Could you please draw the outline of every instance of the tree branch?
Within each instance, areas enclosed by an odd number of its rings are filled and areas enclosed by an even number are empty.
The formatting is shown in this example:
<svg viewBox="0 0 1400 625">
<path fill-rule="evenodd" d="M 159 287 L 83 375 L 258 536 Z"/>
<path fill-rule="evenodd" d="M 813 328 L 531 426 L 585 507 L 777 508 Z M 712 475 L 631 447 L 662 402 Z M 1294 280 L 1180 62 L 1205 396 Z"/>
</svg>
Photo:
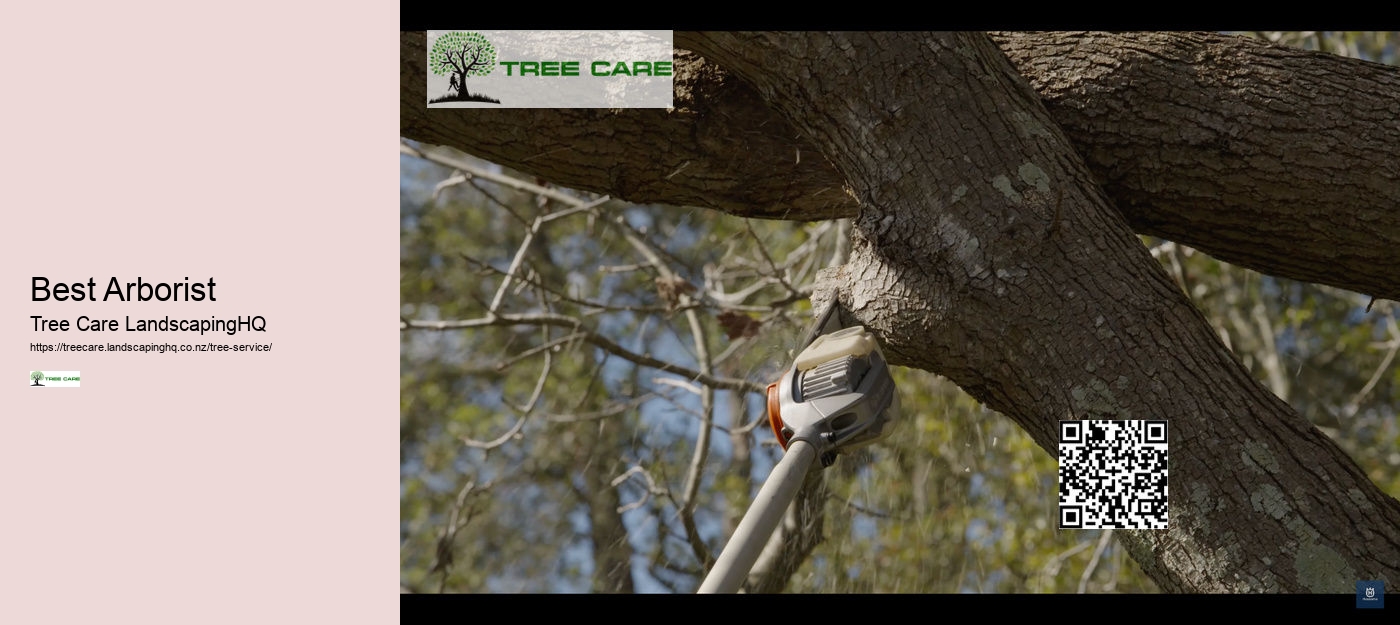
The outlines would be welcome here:
<svg viewBox="0 0 1400 625">
<path fill-rule="evenodd" d="M 1054 124 L 1022 125 L 1022 133 L 1041 133 L 1058 124 L 1134 231 L 1183 242 L 1222 259 L 1272 275 L 1331 285 L 1388 299 L 1400 299 L 1400 282 L 1387 271 L 1400 261 L 1400 141 L 1400 69 L 1241 38 L 1198 33 L 996 33 L 996 41 L 1048 105 Z M 856 216 L 858 203 L 844 190 L 847 182 L 809 140 L 763 103 L 757 92 L 703 57 L 678 49 L 673 111 L 557 109 L 477 110 L 427 109 L 423 32 L 401 34 L 401 135 L 417 140 L 455 147 L 569 187 L 605 193 L 625 200 L 708 207 L 741 216 L 802 220 Z"/>
<path fill-rule="evenodd" d="M 467 320 L 400 320 L 400 330 L 432 330 L 441 331 L 492 326 L 533 325 L 549 325 L 576 329 L 584 334 L 584 340 L 608 352 L 640 365 L 683 376 L 690 380 L 697 381 L 715 388 L 742 392 L 765 393 L 766 386 L 751 381 L 713 376 L 649 356 L 633 352 L 597 333 L 582 328 L 579 320 L 568 316 L 549 313 L 529 313 L 525 314 L 503 314 Z"/>
<path fill-rule="evenodd" d="M 770 105 L 813 141 L 844 175 L 862 206 L 849 259 L 833 279 L 834 296 L 847 314 L 879 335 L 890 362 L 935 371 L 1019 424 L 1043 448 L 1054 452 L 1062 417 L 1170 420 L 1174 440 L 1172 477 L 1171 522 L 1168 531 L 1122 530 L 1118 534 L 1137 562 L 1164 590 L 1194 592 L 1258 591 L 1345 592 L 1361 574 L 1400 577 L 1400 502 L 1380 491 L 1339 447 L 1249 375 L 1111 205 L 1035 94 L 986 35 L 893 33 L 678 33 L 678 44 L 691 47 L 752 83 Z M 1362 551 L 1340 536 L 1359 532 L 1374 537 Z M 1336 505 L 1313 506 L 1317 493 L 1328 493 Z"/>
</svg>

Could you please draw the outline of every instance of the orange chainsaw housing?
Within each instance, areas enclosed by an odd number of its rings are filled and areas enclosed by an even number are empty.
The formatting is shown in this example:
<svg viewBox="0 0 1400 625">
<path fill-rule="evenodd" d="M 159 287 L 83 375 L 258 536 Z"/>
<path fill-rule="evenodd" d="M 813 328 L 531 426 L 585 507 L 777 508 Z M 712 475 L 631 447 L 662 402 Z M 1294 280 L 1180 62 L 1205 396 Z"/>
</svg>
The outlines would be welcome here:
<svg viewBox="0 0 1400 625">
<path fill-rule="evenodd" d="M 767 407 L 769 422 L 775 436 L 782 447 L 786 450 L 790 441 L 789 437 L 784 435 L 783 430 L 784 424 L 781 418 L 780 401 L 778 389 L 780 383 L 773 383 L 767 386 Z"/>
</svg>

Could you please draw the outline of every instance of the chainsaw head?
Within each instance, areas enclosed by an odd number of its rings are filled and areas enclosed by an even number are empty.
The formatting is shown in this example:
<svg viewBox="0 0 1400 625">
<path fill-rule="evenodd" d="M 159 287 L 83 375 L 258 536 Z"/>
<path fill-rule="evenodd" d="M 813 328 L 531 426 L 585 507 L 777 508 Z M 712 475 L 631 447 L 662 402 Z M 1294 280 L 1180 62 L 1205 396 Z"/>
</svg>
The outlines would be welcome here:
<svg viewBox="0 0 1400 625">
<path fill-rule="evenodd" d="M 808 342 L 779 382 L 768 385 L 767 406 L 769 422 L 780 444 L 786 449 L 794 440 L 803 439 L 816 446 L 827 465 L 835 452 L 869 444 L 888 436 L 889 422 L 898 418 L 899 402 L 888 366 L 873 334 L 859 326 L 842 328 L 833 304 L 826 311 L 809 337 Z"/>
</svg>

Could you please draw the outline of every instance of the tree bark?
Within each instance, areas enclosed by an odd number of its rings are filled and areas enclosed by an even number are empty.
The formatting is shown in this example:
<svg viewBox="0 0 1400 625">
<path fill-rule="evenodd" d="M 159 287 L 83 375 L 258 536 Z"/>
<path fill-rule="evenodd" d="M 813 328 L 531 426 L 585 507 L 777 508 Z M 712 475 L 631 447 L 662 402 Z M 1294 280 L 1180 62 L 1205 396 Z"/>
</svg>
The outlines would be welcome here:
<svg viewBox="0 0 1400 625">
<path fill-rule="evenodd" d="M 1091 34 L 1077 33 L 997 33 L 993 37 L 1046 103 L 1048 109 L 1135 231 L 1186 243 L 1225 261 L 1275 275 L 1328 284 L 1389 299 L 1400 295 L 1395 269 L 1400 266 L 1400 73 L 1396 68 L 1323 53 L 1271 45 L 1254 40 L 1197 33 Z"/>
<path fill-rule="evenodd" d="M 982 402 L 1016 420 L 1045 450 L 1056 450 L 1058 421 L 1067 418 L 1167 419 L 1171 430 L 1170 530 L 1122 532 L 1129 551 L 1163 590 L 1191 592 L 1349 592 L 1357 579 L 1400 579 L 1400 503 L 1376 488 L 1334 443 L 1248 375 L 1111 206 L 1075 150 L 1004 54 L 984 34 L 702 34 L 687 35 L 680 42 L 742 77 L 831 160 L 862 205 L 850 260 L 831 280 L 844 310 L 880 335 L 891 362 L 942 373 Z"/>
<path fill-rule="evenodd" d="M 1393 270 L 1400 262 L 1400 144 L 1400 69 L 1220 35 L 1188 33 L 1001 33 L 994 36 L 1049 107 L 1052 116 L 1134 231 L 1172 239 L 1267 274 L 1332 285 L 1387 299 L 1400 299 Z M 401 33 L 401 133 L 407 138 L 456 147 L 561 184 L 635 201 L 701 206 L 750 217 L 807 220 L 856 215 L 857 202 L 843 191 L 846 182 L 810 142 L 760 100 L 751 88 L 698 55 L 678 50 L 675 110 L 524 109 L 469 112 L 425 108 L 424 33 Z"/>
<path fill-rule="evenodd" d="M 1075 418 L 1167 419 L 1171 443 L 1170 530 L 1117 532 L 1136 560 L 1164 591 L 1349 593 L 1360 579 L 1400 580 L 1400 502 L 1378 490 L 1335 444 L 1250 376 L 1141 244 L 1134 231 L 1167 234 L 1209 252 L 1214 245 L 1261 271 L 1333 284 L 1391 298 L 1400 295 L 1393 278 L 1364 264 L 1400 267 L 1395 128 L 1397 72 L 1367 64 L 1333 65 L 1340 78 L 1293 67 L 1288 77 L 1316 102 L 1320 81 L 1347 84 L 1369 75 L 1374 91 L 1391 95 L 1370 113 L 1337 108 L 1336 115 L 1314 115 L 1339 132 L 1310 134 L 1308 151 L 1296 152 L 1260 133 L 1305 135 L 1281 87 L 1259 84 L 1226 99 L 1231 90 L 1274 76 L 1233 66 L 1219 37 L 1175 35 L 1065 39 L 999 35 L 1018 67 L 985 34 L 847 33 L 677 33 L 677 45 L 704 55 L 681 64 L 676 111 L 473 111 L 471 115 L 422 107 L 422 43 L 405 33 L 401 129 L 406 137 L 452 145 L 566 184 L 638 200 L 703 205 L 739 214 L 806 219 L 858 214 L 849 263 L 832 273 L 821 298 L 836 297 L 846 313 L 878 334 L 892 363 L 936 371 L 1022 426 L 1042 447 L 1054 454 L 1058 421 Z M 1237 43 L 1232 49 L 1261 54 L 1279 67 L 1333 63 L 1329 58 Z M 1310 150 L 1325 145 L 1351 160 L 1338 167 Z M 1338 240 L 1366 243 L 1373 250 L 1338 252 Z M 1038 95 L 1020 74 L 1041 72 Z M 1247 218 L 1255 236 L 1234 232 Z M 849 197 L 820 190 L 845 186 Z"/>
</svg>

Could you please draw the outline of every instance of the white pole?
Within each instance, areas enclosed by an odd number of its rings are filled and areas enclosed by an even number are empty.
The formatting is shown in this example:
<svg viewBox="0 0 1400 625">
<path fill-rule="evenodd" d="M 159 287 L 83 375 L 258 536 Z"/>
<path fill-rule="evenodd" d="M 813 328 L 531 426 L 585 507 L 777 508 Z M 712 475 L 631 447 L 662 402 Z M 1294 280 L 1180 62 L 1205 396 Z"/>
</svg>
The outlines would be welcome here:
<svg viewBox="0 0 1400 625">
<path fill-rule="evenodd" d="M 817 455 L 816 448 L 804 440 L 797 440 L 792 442 L 761 488 L 758 494 L 698 590 L 699 593 L 733 593 L 738 591 L 797 493 Z"/>
</svg>

